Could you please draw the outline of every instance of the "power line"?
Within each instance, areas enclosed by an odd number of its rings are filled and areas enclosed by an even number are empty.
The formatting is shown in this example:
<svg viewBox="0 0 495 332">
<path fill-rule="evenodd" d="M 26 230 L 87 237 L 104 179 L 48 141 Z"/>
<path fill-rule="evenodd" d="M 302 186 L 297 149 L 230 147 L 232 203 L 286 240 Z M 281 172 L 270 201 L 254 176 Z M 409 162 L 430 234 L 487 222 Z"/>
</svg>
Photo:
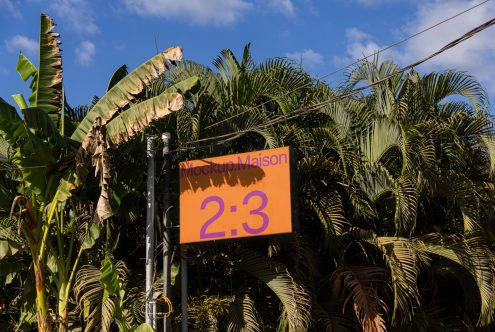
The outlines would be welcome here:
<svg viewBox="0 0 495 332">
<path fill-rule="evenodd" d="M 336 70 L 329 73 L 318 78 L 318 80 L 324 79 L 336 74 L 358 63 L 394 47 L 403 43 L 413 38 L 437 27 L 472 10 L 489 2 L 491 0 L 485 0 L 458 13 L 433 25 L 426 28 L 390 45 L 378 50 L 373 53 L 356 60 L 349 64 Z M 253 106 L 241 112 L 221 120 L 215 123 L 205 127 L 204 129 L 208 129 L 214 127 L 246 113 L 253 110 L 265 105 L 271 102 L 273 100 L 269 100 L 259 104 L 260 105 Z M 297 90 L 297 89 L 293 89 L 278 96 L 274 99 L 279 99 Z M 312 84 L 308 83 L 298 87 L 298 89 L 303 88 Z"/>
<path fill-rule="evenodd" d="M 449 43 L 437 51 L 424 58 L 401 69 L 400 70 L 366 86 L 361 87 L 344 94 L 320 103 L 310 106 L 319 108 L 333 102 L 334 100 L 341 99 L 348 97 L 364 90 L 378 84 L 382 83 L 387 80 L 396 75 L 418 66 L 424 63 L 446 51 L 454 47 L 495 24 L 495 18 L 490 19 L 490 20 L 467 32 L 462 36 Z"/>
<path fill-rule="evenodd" d="M 465 34 L 444 46 L 437 51 L 413 63 L 408 65 L 397 71 L 365 86 L 361 87 L 318 103 L 313 104 L 307 107 L 301 108 L 288 114 L 279 116 L 272 119 L 261 125 L 236 132 L 201 139 L 187 142 L 186 144 L 192 144 L 219 139 L 223 140 L 214 143 L 201 146 L 189 147 L 180 147 L 170 152 L 189 150 L 208 147 L 223 144 L 239 137 L 248 132 L 256 130 L 260 130 L 274 125 L 283 122 L 305 115 L 324 106 L 354 95 L 364 90 L 382 83 L 397 75 L 404 73 L 406 71 L 424 63 L 444 52 L 454 47 L 484 30 L 494 25 L 495 25 L 495 18 L 492 19 L 465 33 Z"/>
</svg>

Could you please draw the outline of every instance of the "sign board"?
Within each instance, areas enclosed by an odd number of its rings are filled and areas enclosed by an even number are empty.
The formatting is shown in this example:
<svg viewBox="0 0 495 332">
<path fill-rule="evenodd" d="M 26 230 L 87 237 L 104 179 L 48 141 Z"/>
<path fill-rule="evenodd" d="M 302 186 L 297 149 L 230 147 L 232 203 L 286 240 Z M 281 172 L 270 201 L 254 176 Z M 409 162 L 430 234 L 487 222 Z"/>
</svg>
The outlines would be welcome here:
<svg viewBox="0 0 495 332">
<path fill-rule="evenodd" d="M 292 178 L 294 174 L 292 165 L 294 161 L 289 147 L 280 148 L 181 162 L 179 166 L 180 178 L 180 244 L 219 240 L 292 233 L 295 210 L 293 206 L 295 201 Z"/>
</svg>

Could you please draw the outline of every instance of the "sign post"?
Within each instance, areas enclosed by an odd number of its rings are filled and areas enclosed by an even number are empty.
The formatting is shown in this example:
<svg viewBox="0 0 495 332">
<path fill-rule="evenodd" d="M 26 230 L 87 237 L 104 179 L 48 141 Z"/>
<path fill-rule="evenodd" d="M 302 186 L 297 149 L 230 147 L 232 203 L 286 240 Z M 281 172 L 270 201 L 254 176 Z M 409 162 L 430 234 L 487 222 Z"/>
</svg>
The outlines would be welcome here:
<svg viewBox="0 0 495 332">
<path fill-rule="evenodd" d="M 292 233 L 295 220 L 294 160 L 293 153 L 289 147 L 272 149 L 191 161 L 180 162 L 180 244 L 195 243 L 216 240 L 234 239 Z"/>
<path fill-rule="evenodd" d="M 163 236 L 163 295 L 170 300 L 171 297 L 171 266 L 170 258 L 171 254 L 170 237 L 170 221 L 168 217 L 170 206 L 169 193 L 170 171 L 170 165 L 169 146 L 171 135 L 168 131 L 162 134 L 163 148 L 162 152 L 163 156 L 163 173 L 164 181 L 163 204 L 163 225 L 164 229 Z M 171 332 L 171 318 L 167 315 L 163 317 L 163 332 Z"/>
<path fill-rule="evenodd" d="M 156 321 L 153 315 L 155 302 L 153 300 L 152 288 L 154 272 L 154 241 L 155 233 L 154 226 L 155 204 L 155 149 L 156 137 L 147 137 L 146 142 L 147 166 L 147 198 L 146 221 L 146 262 L 145 287 L 146 291 L 145 322 L 149 324 L 154 328 L 156 327 Z"/>
</svg>

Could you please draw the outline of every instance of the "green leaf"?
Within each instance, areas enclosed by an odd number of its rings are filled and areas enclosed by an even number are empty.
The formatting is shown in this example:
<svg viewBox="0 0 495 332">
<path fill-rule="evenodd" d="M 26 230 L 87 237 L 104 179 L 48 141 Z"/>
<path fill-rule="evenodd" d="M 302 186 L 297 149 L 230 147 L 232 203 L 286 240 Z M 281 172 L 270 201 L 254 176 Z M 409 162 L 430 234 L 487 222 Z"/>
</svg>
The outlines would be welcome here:
<svg viewBox="0 0 495 332">
<path fill-rule="evenodd" d="M 42 139 L 30 134 L 22 146 L 22 150 L 18 148 L 16 155 L 15 154 L 16 162 L 21 170 L 23 179 L 27 185 L 32 190 L 39 195 L 42 200 L 46 202 L 51 200 L 51 195 L 55 193 L 59 179 L 62 175 L 52 171 L 57 163 L 57 157 L 53 155 L 57 153 L 57 151 L 53 146 L 43 141 Z"/>
<path fill-rule="evenodd" d="M 90 311 L 90 301 L 88 301 L 85 297 L 83 300 L 83 316 L 85 321 L 87 321 L 89 317 Z"/>
<path fill-rule="evenodd" d="M 16 254 L 20 250 L 22 250 L 23 244 L 22 238 L 18 235 L 17 228 L 18 226 L 16 221 L 12 218 L 13 219 L 7 218 L 0 220 L 0 260 L 7 256 L 11 256 Z M 0 270 L 4 271 L 4 267 L 1 267 Z M 0 275 L 2 275 L 1 271 Z"/>
<path fill-rule="evenodd" d="M 495 174 L 495 135 L 494 133 L 490 133 L 488 134 L 480 134 L 479 137 L 480 141 L 485 145 L 486 151 L 489 158 L 490 166 L 490 170 L 491 174 Z"/>
<path fill-rule="evenodd" d="M 133 330 L 128 326 L 128 317 L 127 310 L 122 308 L 123 300 L 123 290 L 119 283 L 120 281 L 125 279 L 127 271 L 123 262 L 119 261 L 113 264 L 107 255 L 102 262 L 102 267 L 100 268 L 90 265 L 85 265 L 81 267 L 77 274 L 74 286 L 74 292 L 79 307 L 83 313 L 84 317 L 86 330 L 91 331 L 95 330 L 102 331 L 112 331 L 111 327 L 112 323 L 116 323 L 119 327 L 121 331 L 129 331 Z M 111 290 L 113 282 L 114 286 L 119 285 L 118 296 L 116 296 L 115 288 Z M 117 282 L 111 280 L 117 278 Z M 115 271 L 118 276 L 115 275 Z"/>
<path fill-rule="evenodd" d="M 195 76 L 190 77 L 174 84 L 166 89 L 165 92 L 171 93 L 172 92 L 178 92 L 182 94 L 186 94 L 188 92 L 193 92 L 198 90 L 200 85 L 199 77 L 195 75 Z"/>
<path fill-rule="evenodd" d="M 113 264 L 109 256 L 107 254 L 101 265 L 100 272 L 99 280 L 104 289 L 103 302 L 111 296 L 119 295 L 119 278 L 118 273 Z"/>
<path fill-rule="evenodd" d="M 165 59 L 172 61 L 182 60 L 182 50 L 178 47 L 173 47 L 155 56 L 141 65 L 122 79 L 105 94 L 86 115 L 74 132 L 71 137 L 75 141 L 82 142 L 96 119 L 99 117 L 104 125 L 120 110 L 128 105 L 130 101 L 134 100 L 136 95 L 143 91 L 145 87 L 162 74 L 168 69 Z"/>
<path fill-rule="evenodd" d="M 21 94 L 14 94 L 16 95 L 12 95 L 12 97 L 14 101 L 18 106 L 21 110 L 24 109 L 28 108 L 28 106 L 23 95 Z"/>
<path fill-rule="evenodd" d="M 53 256 L 55 255 L 48 254 L 46 260 L 46 266 L 50 269 L 52 273 L 57 273 L 58 271 L 58 264 L 57 257 Z"/>
<path fill-rule="evenodd" d="M 128 141 L 134 136 L 144 130 L 151 122 L 162 118 L 174 111 L 180 110 L 184 104 L 184 100 L 181 94 L 175 93 L 164 93 L 156 97 L 144 101 L 131 107 L 127 110 L 116 117 L 106 125 L 107 135 L 107 140 L 110 145 L 117 146 Z"/>
<path fill-rule="evenodd" d="M 56 25 L 47 14 L 41 14 L 39 48 L 39 66 L 37 74 L 33 75 L 33 80 L 30 85 L 32 90 L 32 94 L 29 99 L 31 107 L 37 107 L 48 113 L 57 113 L 61 110 L 62 88 L 62 62 L 59 45 L 60 41 L 58 40 L 59 34 L 52 32 Z"/>
<path fill-rule="evenodd" d="M 55 124 L 47 113 L 42 110 L 38 108 L 27 108 L 23 110 L 24 118 L 25 122 L 29 128 L 33 129 L 36 136 L 48 141 L 62 143 L 60 135 Z"/>
<path fill-rule="evenodd" d="M 457 95 L 467 98 L 476 111 L 481 114 L 485 114 L 489 109 L 489 98 L 487 93 L 481 84 L 472 76 L 464 72 L 452 70 L 449 70 L 444 72 L 434 72 L 422 77 L 418 84 L 418 92 L 423 101 L 427 105 L 434 105 L 451 96 Z"/>
<path fill-rule="evenodd" d="M 140 325 L 135 331 L 136 332 L 154 332 L 153 328 L 148 324 L 146 323 L 144 323 Z"/>
<path fill-rule="evenodd" d="M 24 81 L 37 74 L 37 70 L 30 60 L 21 53 L 19 53 L 19 56 L 16 68 L 19 74 Z"/>
<path fill-rule="evenodd" d="M 18 250 L 12 247 L 7 240 L 0 240 L 0 260 L 7 256 L 9 256 L 15 254 Z"/>
<path fill-rule="evenodd" d="M 11 147 L 7 141 L 1 136 L 0 137 L 0 160 L 1 160 L 3 156 L 6 159 L 10 159 L 11 156 L 13 152 Z"/>
<path fill-rule="evenodd" d="M 174 286 L 175 284 L 176 278 L 179 273 L 180 269 L 180 264 L 177 263 L 173 263 L 171 266 L 171 285 Z"/>
<path fill-rule="evenodd" d="M 107 92 L 120 81 L 128 74 L 128 69 L 126 65 L 125 64 L 120 67 L 113 73 L 111 78 L 108 84 L 106 91 Z"/>
<path fill-rule="evenodd" d="M 85 178 L 87 174 L 87 169 L 82 167 L 81 166 L 78 170 L 79 175 L 76 174 L 76 172 L 68 172 L 60 181 L 57 189 L 58 193 L 57 198 L 59 202 L 63 202 L 72 197 L 72 192 L 79 188 L 82 183 L 81 178 Z"/>
<path fill-rule="evenodd" d="M 59 180 L 64 175 L 60 172 L 52 172 L 60 156 L 61 149 L 65 143 L 52 120 L 47 113 L 36 108 L 28 108 L 23 110 L 24 114 L 24 122 L 13 107 L 0 98 L 0 133 L 3 137 L 15 151 L 14 160 L 21 170 L 23 178 L 29 187 L 36 193 L 43 197 L 40 198 L 50 200 L 49 195 L 54 193 Z"/>
<path fill-rule="evenodd" d="M 13 147 L 15 147 L 17 142 L 19 139 L 27 137 L 27 132 L 24 123 L 17 113 L 16 109 L 0 97 L 0 135 Z"/>
<path fill-rule="evenodd" d="M 377 164 L 387 151 L 394 147 L 400 147 L 402 138 L 400 128 L 395 124 L 385 118 L 379 118 L 372 122 L 372 128 L 364 133 L 361 138 L 360 147 L 361 151 L 369 162 Z"/>
<path fill-rule="evenodd" d="M 84 238 L 83 242 L 81 246 L 83 250 L 92 248 L 98 239 L 100 235 L 101 227 L 99 224 L 93 223 L 90 227 Z"/>
<path fill-rule="evenodd" d="M 6 275 L 5 280 L 5 284 L 6 286 L 12 283 L 12 282 L 15 278 L 17 275 L 17 273 L 15 272 L 13 272 Z"/>
<path fill-rule="evenodd" d="M 37 316 L 36 307 L 34 304 L 32 305 L 29 304 L 24 302 L 21 307 L 18 321 L 16 329 L 16 332 L 19 331 L 32 331 L 32 325 L 36 322 Z"/>
</svg>

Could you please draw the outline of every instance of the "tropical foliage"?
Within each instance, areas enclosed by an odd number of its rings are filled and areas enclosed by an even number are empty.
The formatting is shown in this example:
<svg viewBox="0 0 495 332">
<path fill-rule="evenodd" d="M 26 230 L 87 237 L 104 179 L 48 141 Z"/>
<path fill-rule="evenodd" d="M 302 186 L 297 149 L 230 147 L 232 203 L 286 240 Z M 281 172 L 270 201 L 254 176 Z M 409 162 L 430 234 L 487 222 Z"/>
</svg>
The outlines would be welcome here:
<svg viewBox="0 0 495 332">
<path fill-rule="evenodd" d="M 487 94 L 478 82 L 466 72 L 448 71 L 422 75 L 415 71 L 404 72 L 391 61 L 365 61 L 350 70 L 341 86 L 334 88 L 311 77 L 303 68 L 286 59 L 278 58 L 255 64 L 248 44 L 239 59 L 227 48 L 213 61 L 214 68 L 183 60 L 179 46 L 152 57 L 130 73 L 125 65 L 116 70 L 104 95 L 87 105 L 71 108 L 65 97 L 58 37 L 51 18 L 41 15 L 39 66 L 20 54 L 17 68 L 22 80 L 31 80 L 32 97 L 12 96 L 19 109 L 0 98 L 0 327 L 5 330 L 76 331 L 151 331 L 143 322 L 144 281 L 144 218 L 146 202 L 144 136 L 172 132 L 171 176 L 158 175 L 157 182 L 163 184 L 168 177 L 173 210 L 165 211 L 176 227 L 178 223 L 178 161 L 291 145 L 297 152 L 299 227 L 294 237 L 209 243 L 179 250 L 177 233 L 172 233 L 173 261 L 172 320 L 177 331 L 181 323 L 178 276 L 181 256 L 189 262 L 188 326 L 194 331 L 419 331 L 488 330 L 493 324 L 495 309 L 494 208 L 495 136 Z M 160 292 L 161 275 L 156 276 L 156 292 Z M 160 312 L 170 309 L 160 303 Z"/>
</svg>

